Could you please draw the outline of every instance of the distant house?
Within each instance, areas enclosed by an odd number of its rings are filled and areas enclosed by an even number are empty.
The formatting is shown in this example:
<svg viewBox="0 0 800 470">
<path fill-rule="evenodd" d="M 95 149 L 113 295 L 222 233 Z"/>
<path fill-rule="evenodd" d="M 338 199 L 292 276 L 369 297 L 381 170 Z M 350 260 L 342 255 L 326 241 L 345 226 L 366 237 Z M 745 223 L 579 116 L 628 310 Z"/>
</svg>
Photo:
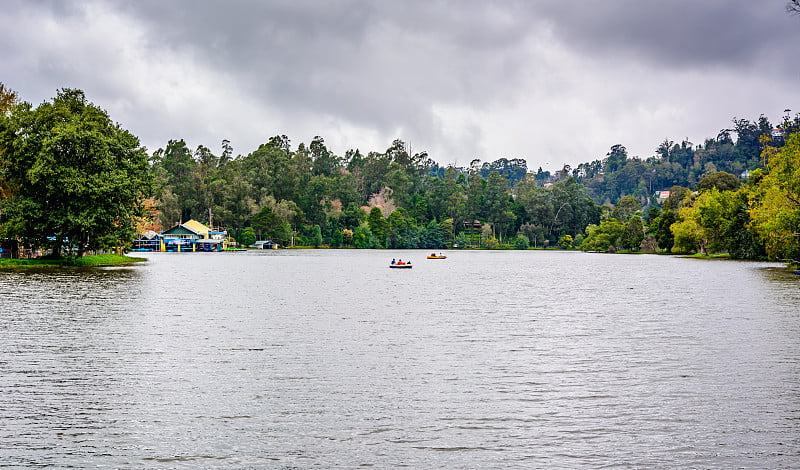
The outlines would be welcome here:
<svg viewBox="0 0 800 470">
<path fill-rule="evenodd" d="M 656 190 L 655 195 L 659 204 L 664 202 L 670 195 L 670 191 L 657 191 Z"/>
<path fill-rule="evenodd" d="M 253 246 L 254 247 L 258 249 L 276 249 L 278 248 L 278 244 L 270 240 L 259 240 L 254 243 Z"/>
</svg>

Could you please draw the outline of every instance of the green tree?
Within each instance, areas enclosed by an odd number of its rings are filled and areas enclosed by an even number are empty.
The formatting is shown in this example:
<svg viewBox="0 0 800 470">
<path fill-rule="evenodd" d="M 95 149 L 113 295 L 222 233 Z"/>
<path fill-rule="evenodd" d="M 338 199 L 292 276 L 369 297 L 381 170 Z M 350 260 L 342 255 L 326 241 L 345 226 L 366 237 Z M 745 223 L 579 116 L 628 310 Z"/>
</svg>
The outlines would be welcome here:
<svg viewBox="0 0 800 470">
<path fill-rule="evenodd" d="M 662 209 L 659 215 L 650 222 L 650 226 L 649 233 L 652 233 L 657 242 L 659 247 L 663 250 L 671 251 L 674 245 L 674 236 L 670 226 L 678 221 L 678 210 L 684 205 L 684 201 L 691 193 L 688 188 L 679 186 L 674 186 L 670 188 L 670 196 L 664 201 Z"/>
<path fill-rule="evenodd" d="M 589 225 L 586 230 L 587 234 L 579 249 L 586 251 L 616 251 L 625 230 L 625 226 L 615 218 L 607 218 L 601 221 L 599 225 Z"/>
<path fill-rule="evenodd" d="M 331 176 L 339 166 L 341 159 L 334 154 L 325 146 L 324 139 L 319 136 L 315 136 L 309 146 L 313 163 L 312 166 L 312 170 L 313 174 L 318 175 Z"/>
<path fill-rule="evenodd" d="M 315 247 L 319 247 L 323 244 L 323 240 L 321 227 L 319 225 L 315 225 L 312 227 L 312 231 L 310 239 L 311 244 Z"/>
<path fill-rule="evenodd" d="M 622 235 L 620 241 L 621 246 L 628 250 L 634 251 L 638 251 L 645 236 L 642 218 L 638 215 L 632 215 L 627 221 Z"/>
<path fill-rule="evenodd" d="M 383 216 L 381 209 L 378 207 L 373 207 L 368 215 L 367 220 L 368 226 L 372 234 L 376 237 L 380 244 L 380 248 L 386 246 L 386 242 L 389 232 L 389 225 L 387 220 Z"/>
<path fill-rule="evenodd" d="M 492 223 L 493 235 L 498 236 L 501 241 L 504 229 L 513 220 L 514 215 L 508 211 L 509 203 L 509 186 L 507 178 L 496 171 L 492 171 L 487 178 L 484 191 L 483 206 L 483 212 L 485 219 Z M 498 227 L 500 229 L 498 234 Z"/>
<path fill-rule="evenodd" d="M 514 241 L 515 248 L 521 250 L 525 250 L 529 248 L 530 246 L 530 242 L 527 236 L 520 234 L 518 234 L 515 238 L 515 243 Z"/>
<path fill-rule="evenodd" d="M 266 206 L 261 208 L 257 214 L 253 216 L 252 223 L 252 227 L 261 239 L 270 239 L 282 245 L 289 245 L 292 233 L 290 224 L 282 217 L 275 213 L 271 207 Z"/>
<path fill-rule="evenodd" d="M 0 119 L 0 178 L 13 188 L 13 195 L 3 201 L 3 226 L 6 236 L 18 236 L 31 245 L 50 248 L 55 256 L 59 256 L 63 246 L 73 247 L 79 257 L 87 250 L 125 247 L 136 237 L 135 225 L 138 218 L 144 215 L 143 202 L 151 190 L 152 178 L 145 150 L 136 137 L 113 122 L 105 111 L 89 102 L 81 90 L 61 89 L 51 103 L 45 102 L 34 109 L 29 103 L 15 105 L 8 116 Z"/>
<path fill-rule="evenodd" d="M 434 221 L 430 221 L 423 231 L 421 235 L 420 245 L 419 248 L 434 249 L 440 249 L 445 247 L 445 233 L 441 226 Z"/>
<path fill-rule="evenodd" d="M 679 253 L 691 253 L 696 252 L 707 253 L 705 237 L 703 229 L 691 208 L 681 209 L 684 213 L 680 215 L 680 220 L 672 224 L 671 229 L 674 239 L 674 244 L 672 248 L 672 252 Z"/>
<path fill-rule="evenodd" d="M 168 227 L 179 222 L 184 222 L 194 217 L 201 217 L 194 178 L 196 169 L 196 164 L 191 151 L 185 141 L 181 140 L 170 140 L 165 149 L 158 149 L 153 155 L 152 159 L 156 177 L 155 182 L 158 205 L 162 213 L 161 225 Z"/>
<path fill-rule="evenodd" d="M 245 246 L 245 247 L 253 245 L 257 241 L 256 235 L 252 227 L 245 227 L 240 233 L 238 242 L 241 246 Z"/>
<path fill-rule="evenodd" d="M 638 199 L 634 196 L 626 195 L 619 199 L 612 212 L 611 216 L 616 218 L 624 223 L 628 221 L 629 218 L 641 210 L 641 205 Z"/>
<path fill-rule="evenodd" d="M 710 173 L 699 182 L 697 187 L 698 191 L 710 190 L 711 188 L 715 188 L 721 191 L 729 191 L 738 189 L 740 185 L 738 178 L 732 174 L 722 171 Z"/>
<path fill-rule="evenodd" d="M 785 146 L 778 151 L 774 149 L 766 149 L 768 161 L 768 173 L 758 183 L 753 195 L 754 203 L 751 211 L 752 225 L 765 246 L 767 254 L 771 259 L 786 260 L 796 265 L 800 265 L 800 133 L 794 133 L 787 140 Z"/>
<path fill-rule="evenodd" d="M 16 93 L 8 88 L 0 81 L 0 119 L 2 119 L 8 115 L 16 104 L 18 104 L 18 97 Z M 11 188 L 0 176 L 0 201 L 11 196 L 12 192 Z M 2 148 L 0 148 L 0 153 L 2 153 Z"/>
</svg>

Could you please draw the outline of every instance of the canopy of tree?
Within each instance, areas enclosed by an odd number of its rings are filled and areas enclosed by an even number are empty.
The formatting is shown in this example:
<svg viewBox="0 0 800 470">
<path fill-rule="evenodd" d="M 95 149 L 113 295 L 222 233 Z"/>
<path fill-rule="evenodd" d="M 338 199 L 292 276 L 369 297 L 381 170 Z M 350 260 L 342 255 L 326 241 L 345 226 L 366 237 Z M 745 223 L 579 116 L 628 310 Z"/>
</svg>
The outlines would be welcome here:
<svg viewBox="0 0 800 470">
<path fill-rule="evenodd" d="M 26 245 L 51 248 L 54 254 L 59 255 L 64 245 L 73 248 L 79 256 L 86 250 L 122 247 L 134 240 L 136 219 L 142 215 L 142 202 L 150 190 L 150 170 L 145 150 L 139 144 L 138 139 L 112 122 L 106 112 L 88 102 L 82 91 L 65 89 L 60 91 L 52 103 L 44 103 L 34 109 L 29 103 L 13 104 L 0 121 L 0 178 L 5 189 L 0 210 L 0 230 L 4 238 L 19 237 Z"/>
</svg>

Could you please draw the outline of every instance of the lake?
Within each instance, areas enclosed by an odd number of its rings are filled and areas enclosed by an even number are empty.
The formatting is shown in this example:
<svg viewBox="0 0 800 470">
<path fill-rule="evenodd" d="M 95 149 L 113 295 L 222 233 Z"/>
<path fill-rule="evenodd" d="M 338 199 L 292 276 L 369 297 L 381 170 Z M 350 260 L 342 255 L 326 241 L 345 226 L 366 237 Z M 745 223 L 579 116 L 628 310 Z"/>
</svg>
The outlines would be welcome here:
<svg viewBox="0 0 800 470">
<path fill-rule="evenodd" d="M 800 277 L 777 264 L 645 255 L 614 255 L 553 251 L 449 251 L 447 260 L 425 260 L 425 251 L 353 250 L 272 250 L 234 253 L 152 253 L 142 266 L 108 269 L 70 269 L 0 272 L 0 465 L 9 468 L 481 468 L 595 469 L 600 468 L 800 468 Z M 392 257 L 413 260 L 414 269 L 387 269 Z"/>
</svg>

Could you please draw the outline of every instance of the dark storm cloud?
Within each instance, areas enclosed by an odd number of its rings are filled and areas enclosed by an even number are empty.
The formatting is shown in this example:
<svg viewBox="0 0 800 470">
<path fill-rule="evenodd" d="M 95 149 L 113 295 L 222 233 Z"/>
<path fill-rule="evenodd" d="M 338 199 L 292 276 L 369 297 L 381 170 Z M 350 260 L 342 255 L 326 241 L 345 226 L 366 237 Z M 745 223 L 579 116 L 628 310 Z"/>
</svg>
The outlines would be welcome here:
<svg viewBox="0 0 800 470">
<path fill-rule="evenodd" d="M 233 84 L 265 104 L 299 112 L 317 112 L 345 117 L 353 121 L 389 129 L 399 122 L 422 124 L 415 131 L 422 132 L 430 123 L 426 109 L 432 101 L 456 101 L 468 98 L 477 104 L 495 99 L 502 89 L 513 85 L 519 77 L 514 57 L 507 54 L 518 48 L 528 23 L 490 5 L 481 3 L 420 2 L 416 3 L 351 1 L 329 2 L 241 2 L 153 2 L 121 3 L 120 7 L 143 20 L 149 27 L 152 46 L 192 50 L 216 69 L 230 72 L 237 82 Z"/>
<path fill-rule="evenodd" d="M 660 64 L 666 67 L 725 67 L 734 68 L 752 65 L 772 58 L 775 51 L 785 52 L 789 44 L 798 45 L 800 25 L 797 18 L 793 18 L 784 11 L 784 0 L 769 0 L 756 2 L 744 0 L 709 0 L 635 1 L 604 1 L 595 8 L 569 8 L 574 2 L 561 2 L 541 7 L 540 11 L 551 20 L 557 35 L 565 42 L 588 53 L 605 56 L 624 55 L 640 60 Z M 798 74 L 800 63 L 783 55 L 780 67 L 786 66 L 785 74 Z"/>
<path fill-rule="evenodd" d="M 0 22 L 2 81 L 33 102 L 52 97 L 61 86 L 82 88 L 153 147 L 175 137 L 210 146 L 227 137 L 247 153 L 273 134 L 286 133 L 296 142 L 318 135 L 367 150 L 384 150 L 395 137 L 411 140 L 442 162 L 506 156 L 577 163 L 597 158 L 616 142 L 638 146 L 644 157 L 665 137 L 676 139 L 697 131 L 700 138 L 712 135 L 735 115 L 751 118 L 778 108 L 797 107 L 798 62 L 794 50 L 800 42 L 800 18 L 786 14 L 783 0 L 739 0 L 673 1 L 609 0 L 601 2 L 440 0 L 399 2 L 355 0 L 313 1 L 46 1 L 7 0 Z M 563 138 L 564 130 L 578 128 L 577 138 Z M 530 155 L 530 148 L 548 149 L 546 155 Z"/>
</svg>

